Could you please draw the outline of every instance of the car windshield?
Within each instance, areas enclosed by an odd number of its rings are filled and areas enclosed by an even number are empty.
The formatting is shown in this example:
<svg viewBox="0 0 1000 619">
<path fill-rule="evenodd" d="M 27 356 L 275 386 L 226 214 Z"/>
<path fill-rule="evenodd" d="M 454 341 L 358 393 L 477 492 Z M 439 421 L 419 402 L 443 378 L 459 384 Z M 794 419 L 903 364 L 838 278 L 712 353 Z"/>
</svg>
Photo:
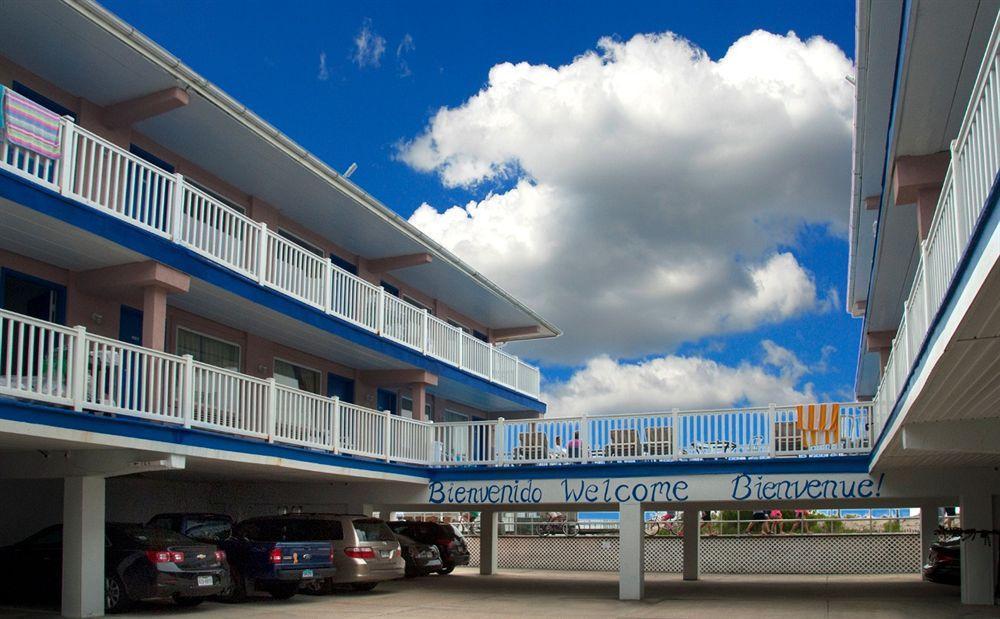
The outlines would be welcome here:
<svg viewBox="0 0 1000 619">
<path fill-rule="evenodd" d="M 330 523 L 321 520 L 297 519 L 277 519 L 250 522 L 240 526 L 242 535 L 254 541 L 294 542 L 315 541 L 328 541 L 332 539 Z"/>
<path fill-rule="evenodd" d="M 129 539 L 145 545 L 157 547 L 164 547 L 173 545 L 194 543 L 192 539 L 179 533 L 165 529 L 136 526 L 124 527 L 121 532 Z"/>
<path fill-rule="evenodd" d="M 188 536 L 198 539 L 206 539 L 215 541 L 219 541 L 229 537 L 232 527 L 232 523 L 226 519 L 196 518 L 190 518 L 184 532 Z"/>
<path fill-rule="evenodd" d="M 383 521 L 376 519 L 355 519 L 353 523 L 359 542 L 392 541 L 396 540 L 394 533 Z"/>
</svg>

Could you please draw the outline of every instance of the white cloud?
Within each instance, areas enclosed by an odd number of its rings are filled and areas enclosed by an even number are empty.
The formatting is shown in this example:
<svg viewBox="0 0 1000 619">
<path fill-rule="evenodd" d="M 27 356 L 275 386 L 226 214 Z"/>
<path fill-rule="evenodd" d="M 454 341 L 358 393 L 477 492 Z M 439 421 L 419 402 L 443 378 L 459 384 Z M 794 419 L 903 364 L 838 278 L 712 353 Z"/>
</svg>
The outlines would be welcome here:
<svg viewBox="0 0 1000 619">
<path fill-rule="evenodd" d="M 319 67 L 317 75 L 317 79 L 321 81 L 327 81 L 329 78 L 329 71 L 327 65 L 326 52 L 320 52 L 319 59 Z"/>
<path fill-rule="evenodd" d="M 682 342 L 747 329 L 825 307 L 814 280 L 793 255 L 796 231 L 804 224 L 827 225 L 833 234 L 843 234 L 846 217 L 843 201 L 849 182 L 852 90 L 843 77 L 853 69 L 839 48 L 821 38 L 803 40 L 757 31 L 738 40 L 719 61 L 672 34 L 638 35 L 625 42 L 602 38 L 597 47 L 561 67 L 505 63 L 494 66 L 483 89 L 457 107 L 438 110 L 423 133 L 400 147 L 398 157 L 415 169 L 436 173 L 446 186 L 493 191 L 463 206 L 421 205 L 410 221 L 559 325 L 566 334 L 555 341 L 515 345 L 517 353 L 572 365 L 600 353 L 626 359 L 661 353 Z"/>
<path fill-rule="evenodd" d="M 666 356 L 635 363 L 619 363 L 604 355 L 590 360 L 567 381 L 548 385 L 543 397 L 548 403 L 548 417 L 611 413 L 663 411 L 674 408 L 689 409 L 729 407 L 745 403 L 752 405 L 783 404 L 816 401 L 811 384 L 799 387 L 800 380 L 809 370 L 792 352 L 768 341 L 764 341 L 764 360 L 758 364 L 745 363 L 730 366 L 697 356 Z"/>
<path fill-rule="evenodd" d="M 416 48 L 411 34 L 407 33 L 401 40 L 396 49 L 396 56 L 400 77 L 409 77 L 412 73 L 405 56 Z"/>
<path fill-rule="evenodd" d="M 381 63 L 381 59 L 385 52 L 386 41 L 382 36 L 373 31 L 372 27 L 372 23 L 370 19 L 365 19 L 354 40 L 354 48 L 351 57 L 352 61 L 362 68 L 369 67 L 379 67 Z"/>
</svg>

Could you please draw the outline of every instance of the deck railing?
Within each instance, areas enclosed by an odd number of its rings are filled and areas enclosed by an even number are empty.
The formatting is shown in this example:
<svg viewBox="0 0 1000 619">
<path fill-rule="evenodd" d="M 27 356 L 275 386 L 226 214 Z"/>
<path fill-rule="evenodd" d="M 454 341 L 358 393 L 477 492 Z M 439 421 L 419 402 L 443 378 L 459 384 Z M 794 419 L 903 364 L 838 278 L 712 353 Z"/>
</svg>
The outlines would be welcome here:
<svg viewBox="0 0 1000 619">
<path fill-rule="evenodd" d="M 586 462 L 796 457 L 867 453 L 871 447 L 871 404 L 839 403 L 838 427 L 824 443 L 807 445 L 798 426 L 798 407 L 780 406 L 588 416 L 565 418 L 436 423 L 410 419 L 340 401 L 277 383 L 275 378 L 258 378 L 196 361 L 189 355 L 173 355 L 91 334 L 83 327 L 69 328 L 0 309 L 0 394 L 107 414 L 121 415 L 331 452 L 390 461 L 436 466 L 496 465 L 501 466 Z"/>
<path fill-rule="evenodd" d="M 918 359 L 935 317 L 941 308 L 960 262 L 968 250 L 972 236 L 1000 170 L 1000 88 L 998 70 L 1000 59 L 1000 18 L 997 19 L 958 136 L 951 144 L 951 159 L 927 237 L 920 244 L 919 260 L 914 278 L 883 374 L 874 399 L 876 432 L 881 432 L 904 390 L 911 371 Z"/>
<path fill-rule="evenodd" d="M 59 159 L 47 158 L 13 144 L 0 136 L 0 167 L 172 241 L 281 293 L 408 347 L 535 398 L 540 396 L 540 370 L 466 334 L 333 264 L 329 258 L 321 257 L 291 242 L 194 186 L 180 174 L 168 173 L 65 118 L 60 127 L 61 153 Z M 4 96 L 17 98 L 22 96 L 9 90 Z"/>
</svg>

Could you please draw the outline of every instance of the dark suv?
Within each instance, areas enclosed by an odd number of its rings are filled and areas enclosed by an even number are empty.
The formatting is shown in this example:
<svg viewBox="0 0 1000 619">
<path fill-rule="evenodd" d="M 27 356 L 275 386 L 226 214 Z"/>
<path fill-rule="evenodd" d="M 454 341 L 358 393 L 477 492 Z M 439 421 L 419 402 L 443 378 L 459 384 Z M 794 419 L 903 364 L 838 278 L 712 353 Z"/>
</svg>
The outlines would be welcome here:
<svg viewBox="0 0 1000 619">
<path fill-rule="evenodd" d="M 394 521 L 387 524 L 396 534 L 401 534 L 420 543 L 436 546 L 440 554 L 442 566 L 436 573 L 443 575 L 451 573 L 456 566 L 470 564 L 470 554 L 464 538 L 450 525 L 431 522 L 407 521 Z"/>
</svg>

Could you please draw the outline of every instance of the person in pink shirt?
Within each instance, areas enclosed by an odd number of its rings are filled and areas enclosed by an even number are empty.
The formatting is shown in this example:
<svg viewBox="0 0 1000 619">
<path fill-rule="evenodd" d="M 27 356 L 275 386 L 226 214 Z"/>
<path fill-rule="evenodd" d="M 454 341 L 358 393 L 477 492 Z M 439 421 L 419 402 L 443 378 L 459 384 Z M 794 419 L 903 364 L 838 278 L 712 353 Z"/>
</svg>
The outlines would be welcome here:
<svg viewBox="0 0 1000 619">
<path fill-rule="evenodd" d="M 579 437 L 579 432 L 574 432 L 573 438 L 567 443 L 566 447 L 569 458 L 581 458 L 582 442 Z"/>
</svg>

